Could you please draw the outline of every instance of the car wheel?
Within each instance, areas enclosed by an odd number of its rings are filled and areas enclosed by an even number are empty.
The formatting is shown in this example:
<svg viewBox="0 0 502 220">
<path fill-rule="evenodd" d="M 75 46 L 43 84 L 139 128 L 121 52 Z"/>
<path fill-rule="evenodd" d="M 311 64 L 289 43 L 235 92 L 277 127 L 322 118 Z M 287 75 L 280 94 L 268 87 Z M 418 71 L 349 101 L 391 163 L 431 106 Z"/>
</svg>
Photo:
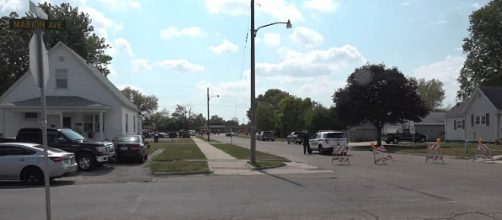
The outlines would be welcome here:
<svg viewBox="0 0 502 220">
<path fill-rule="evenodd" d="M 424 137 L 420 138 L 421 143 L 422 142 L 425 142 L 427 140 L 425 139 L 427 138 Z"/>
<path fill-rule="evenodd" d="M 21 181 L 26 184 L 31 185 L 38 185 L 43 183 L 44 181 L 44 177 L 43 173 L 39 168 L 33 167 L 28 167 L 23 170 L 21 174 Z"/>
<path fill-rule="evenodd" d="M 392 141 L 386 140 L 384 141 L 388 144 L 392 143 L 390 142 Z"/>
<path fill-rule="evenodd" d="M 319 145 L 318 148 L 318 154 L 321 155 L 323 154 L 323 149 L 322 145 Z"/>
<path fill-rule="evenodd" d="M 79 169 L 83 171 L 87 171 L 93 168 L 96 164 L 96 163 L 93 156 L 88 153 L 81 153 L 77 155 L 78 170 Z"/>
</svg>

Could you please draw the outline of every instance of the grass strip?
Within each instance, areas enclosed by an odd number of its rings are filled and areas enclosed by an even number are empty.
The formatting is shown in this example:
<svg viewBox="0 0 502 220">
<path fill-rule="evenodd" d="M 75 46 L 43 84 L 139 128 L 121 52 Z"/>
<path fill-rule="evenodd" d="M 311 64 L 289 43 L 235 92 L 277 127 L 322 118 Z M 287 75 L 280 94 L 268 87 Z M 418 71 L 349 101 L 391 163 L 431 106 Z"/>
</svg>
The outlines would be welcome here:
<svg viewBox="0 0 502 220">
<path fill-rule="evenodd" d="M 265 153 L 257 150 L 256 155 L 256 163 L 255 168 L 260 169 L 266 169 L 279 167 L 287 165 L 283 162 L 289 162 L 289 160 L 283 157 L 278 156 L 271 154 Z M 250 155 L 250 150 L 242 147 L 231 144 L 213 144 L 213 146 L 238 159 L 249 159 Z"/>
<path fill-rule="evenodd" d="M 159 142 L 150 144 L 149 154 L 159 149 L 163 149 L 163 152 L 153 157 L 149 165 L 151 172 L 154 174 L 161 172 L 172 173 L 208 173 L 209 170 L 206 157 L 191 138 L 176 138 L 178 139 L 166 140 L 159 140 Z"/>
</svg>

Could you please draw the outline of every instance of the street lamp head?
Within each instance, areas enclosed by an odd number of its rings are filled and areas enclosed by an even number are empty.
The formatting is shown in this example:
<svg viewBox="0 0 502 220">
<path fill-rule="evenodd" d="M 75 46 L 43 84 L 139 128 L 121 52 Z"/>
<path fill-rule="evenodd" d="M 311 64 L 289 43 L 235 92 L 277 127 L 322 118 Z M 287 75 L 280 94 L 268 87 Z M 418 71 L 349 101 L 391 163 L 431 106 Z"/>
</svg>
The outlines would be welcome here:
<svg viewBox="0 0 502 220">
<path fill-rule="evenodd" d="M 289 18 L 286 24 L 287 29 L 291 29 L 292 27 L 291 20 L 290 22 Z"/>
</svg>

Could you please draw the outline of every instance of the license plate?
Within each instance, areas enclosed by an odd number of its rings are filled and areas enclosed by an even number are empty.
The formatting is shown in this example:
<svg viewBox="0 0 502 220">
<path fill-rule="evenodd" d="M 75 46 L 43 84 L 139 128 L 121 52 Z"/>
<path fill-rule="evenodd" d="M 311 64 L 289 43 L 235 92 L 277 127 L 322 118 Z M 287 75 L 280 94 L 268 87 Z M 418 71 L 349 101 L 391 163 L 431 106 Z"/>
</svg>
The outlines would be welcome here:
<svg viewBox="0 0 502 220">
<path fill-rule="evenodd" d="M 120 147 L 121 150 L 128 150 L 128 147 Z"/>
</svg>

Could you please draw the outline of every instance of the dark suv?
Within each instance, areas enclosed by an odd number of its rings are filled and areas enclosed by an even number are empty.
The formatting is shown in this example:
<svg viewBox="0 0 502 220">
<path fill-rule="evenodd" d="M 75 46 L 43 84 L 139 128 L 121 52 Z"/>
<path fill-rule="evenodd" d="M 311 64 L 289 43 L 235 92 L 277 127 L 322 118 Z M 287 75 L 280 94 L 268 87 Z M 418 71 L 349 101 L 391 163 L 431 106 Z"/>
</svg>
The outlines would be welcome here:
<svg viewBox="0 0 502 220">
<path fill-rule="evenodd" d="M 274 132 L 272 131 L 262 131 L 262 133 L 261 131 L 257 137 L 257 140 L 264 141 L 275 141 Z"/>
<path fill-rule="evenodd" d="M 69 152 L 73 152 L 76 156 L 78 168 L 85 171 L 94 168 L 96 165 L 106 163 L 114 159 L 115 155 L 115 150 L 112 142 L 96 141 L 87 140 L 82 136 L 76 132 L 70 129 L 47 129 L 47 140 L 48 146 Z M 18 142 L 33 143 L 42 144 L 42 130 L 39 128 L 23 128 L 19 130 L 15 141 Z"/>
</svg>

